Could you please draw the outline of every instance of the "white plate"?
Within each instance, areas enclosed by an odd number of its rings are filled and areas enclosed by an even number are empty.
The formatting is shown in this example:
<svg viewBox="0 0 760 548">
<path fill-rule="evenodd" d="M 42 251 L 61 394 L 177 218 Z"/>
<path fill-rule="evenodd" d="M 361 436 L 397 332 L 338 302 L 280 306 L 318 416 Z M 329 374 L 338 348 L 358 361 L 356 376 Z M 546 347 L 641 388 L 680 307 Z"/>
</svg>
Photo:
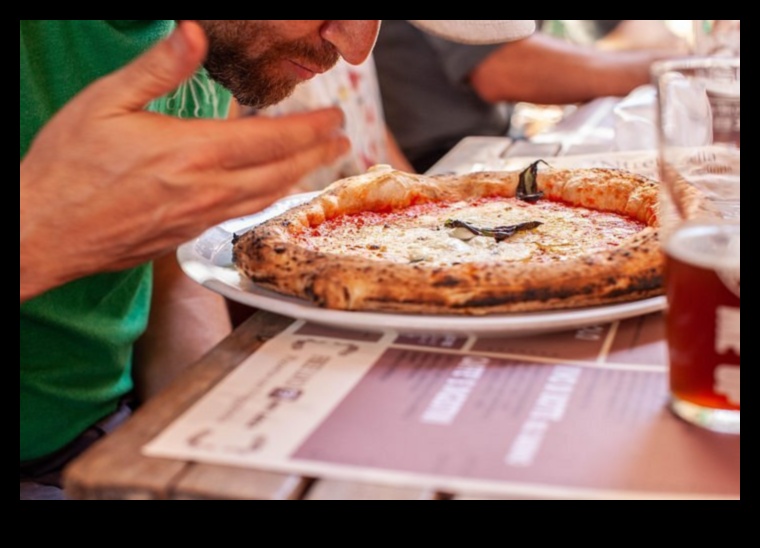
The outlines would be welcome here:
<svg viewBox="0 0 760 548">
<path fill-rule="evenodd" d="M 627 303 L 579 309 L 525 313 L 499 314 L 478 317 L 455 315 L 424 315 L 345 311 L 324 309 L 304 300 L 281 295 L 257 286 L 237 273 L 231 262 L 233 234 L 239 235 L 256 225 L 312 198 L 318 193 L 306 193 L 285 198 L 258 214 L 228 221 L 209 230 L 196 239 L 181 246 L 178 251 L 178 260 L 184 272 L 198 283 L 230 299 L 252 307 L 319 324 L 365 331 L 395 330 L 411 334 L 445 334 L 491 336 L 507 336 L 566 330 L 600 324 L 664 310 L 664 296 Z"/>
</svg>

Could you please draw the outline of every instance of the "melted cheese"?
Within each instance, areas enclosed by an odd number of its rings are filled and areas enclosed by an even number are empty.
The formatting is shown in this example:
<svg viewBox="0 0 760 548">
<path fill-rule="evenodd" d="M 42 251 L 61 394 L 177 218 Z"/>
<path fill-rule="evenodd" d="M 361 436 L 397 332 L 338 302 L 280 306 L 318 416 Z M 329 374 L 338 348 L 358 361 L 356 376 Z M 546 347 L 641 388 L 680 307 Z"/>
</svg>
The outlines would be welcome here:
<svg viewBox="0 0 760 548">
<path fill-rule="evenodd" d="M 329 220 L 300 235 L 301 244 L 321 253 L 360 256 L 364 258 L 402 263 L 422 263 L 434 266 L 468 262 L 536 261 L 541 262 L 562 261 L 585 254 L 612 249 L 645 227 L 644 223 L 612 213 L 607 213 L 545 200 L 532 204 L 511 198 L 496 198 L 445 204 L 421 204 L 398 212 L 386 213 L 367 212 L 355 215 L 344 215 Z M 518 232 L 500 243 L 493 237 L 464 234 L 461 228 L 445 228 L 448 219 L 463 221 L 480 229 L 490 229 L 535 221 L 543 223 L 536 228 Z"/>
</svg>

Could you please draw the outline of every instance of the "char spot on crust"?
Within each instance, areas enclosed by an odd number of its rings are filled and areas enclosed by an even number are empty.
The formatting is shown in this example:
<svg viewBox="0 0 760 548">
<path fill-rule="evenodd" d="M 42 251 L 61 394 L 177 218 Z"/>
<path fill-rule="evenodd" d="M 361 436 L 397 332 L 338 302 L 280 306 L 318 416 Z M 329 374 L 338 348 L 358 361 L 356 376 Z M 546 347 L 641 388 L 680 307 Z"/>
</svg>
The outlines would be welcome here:
<svg viewBox="0 0 760 548">
<path fill-rule="evenodd" d="M 268 276 L 260 276 L 252 275 L 250 277 L 253 282 L 258 284 L 267 285 L 276 284 L 278 280 L 276 277 Z"/>
<path fill-rule="evenodd" d="M 651 277 L 636 277 L 631 280 L 631 283 L 622 288 L 614 289 L 606 294 L 608 297 L 615 298 L 642 293 L 646 293 L 657 290 L 661 287 L 663 281 L 661 276 L 653 276 Z"/>
<path fill-rule="evenodd" d="M 462 280 L 450 276 L 446 276 L 441 280 L 433 283 L 433 287 L 454 287 L 458 286 L 462 284 Z"/>
</svg>

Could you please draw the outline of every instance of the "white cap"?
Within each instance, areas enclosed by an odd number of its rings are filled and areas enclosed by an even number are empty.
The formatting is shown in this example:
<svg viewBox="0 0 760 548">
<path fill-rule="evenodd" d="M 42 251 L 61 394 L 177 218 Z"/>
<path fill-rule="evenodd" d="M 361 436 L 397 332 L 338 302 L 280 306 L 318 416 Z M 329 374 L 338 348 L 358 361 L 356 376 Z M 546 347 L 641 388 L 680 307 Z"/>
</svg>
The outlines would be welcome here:
<svg viewBox="0 0 760 548">
<path fill-rule="evenodd" d="M 535 20 L 408 20 L 412 24 L 430 34 L 453 41 L 468 44 L 487 44 L 512 41 L 527 37 L 536 30 Z"/>
</svg>

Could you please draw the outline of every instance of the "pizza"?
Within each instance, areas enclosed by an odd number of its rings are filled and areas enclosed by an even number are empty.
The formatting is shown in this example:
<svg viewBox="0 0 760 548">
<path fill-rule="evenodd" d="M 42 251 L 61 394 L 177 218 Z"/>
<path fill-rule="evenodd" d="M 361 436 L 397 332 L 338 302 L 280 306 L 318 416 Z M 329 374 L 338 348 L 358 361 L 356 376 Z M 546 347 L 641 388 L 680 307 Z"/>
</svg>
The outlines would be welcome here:
<svg viewBox="0 0 760 548">
<path fill-rule="evenodd" d="M 417 175 L 378 166 L 361 175 L 337 181 L 313 198 L 233 238 L 233 263 L 241 275 L 263 288 L 335 310 L 430 314 L 480 315 L 587 307 L 644 299 L 662 294 L 662 256 L 658 236 L 658 182 L 630 172 L 603 168 L 554 169 L 538 161 L 522 171 L 483 172 L 460 175 Z"/>
</svg>

